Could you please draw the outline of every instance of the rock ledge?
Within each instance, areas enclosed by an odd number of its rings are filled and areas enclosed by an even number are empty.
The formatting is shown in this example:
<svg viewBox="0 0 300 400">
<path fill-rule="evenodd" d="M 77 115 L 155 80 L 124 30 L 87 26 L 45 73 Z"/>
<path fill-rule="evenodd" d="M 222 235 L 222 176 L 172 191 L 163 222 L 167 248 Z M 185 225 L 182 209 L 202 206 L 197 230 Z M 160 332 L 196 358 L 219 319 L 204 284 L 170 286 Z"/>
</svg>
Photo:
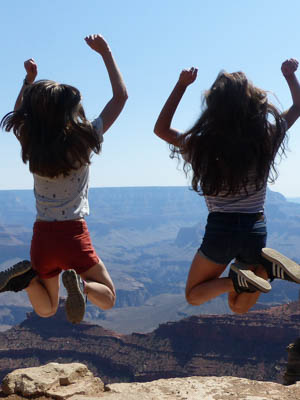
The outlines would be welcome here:
<svg viewBox="0 0 300 400">
<path fill-rule="evenodd" d="M 76 394 L 95 395 L 104 391 L 104 385 L 100 378 L 95 378 L 85 365 L 80 363 L 62 364 L 52 362 L 40 367 L 27 368 L 23 369 L 18 369 L 6 375 L 2 383 L 2 390 L 5 395 L 18 394 L 30 398 L 45 395 L 51 398 L 61 400 L 69 398 Z"/>
<path fill-rule="evenodd" d="M 14 400 L 24 398 L 66 400 L 96 400 L 100 399 L 121 400 L 213 400 L 296 400 L 300 399 L 300 382 L 294 385 L 286 386 L 272 382 L 256 381 L 234 377 L 196 377 L 164 379 L 143 383 L 117 383 L 104 386 L 100 378 L 95 378 L 84 364 L 76 363 L 66 364 L 50 363 L 45 366 L 15 370 L 4 378 L 2 385 L 2 398 L 6 395 L 8 400 Z"/>
</svg>

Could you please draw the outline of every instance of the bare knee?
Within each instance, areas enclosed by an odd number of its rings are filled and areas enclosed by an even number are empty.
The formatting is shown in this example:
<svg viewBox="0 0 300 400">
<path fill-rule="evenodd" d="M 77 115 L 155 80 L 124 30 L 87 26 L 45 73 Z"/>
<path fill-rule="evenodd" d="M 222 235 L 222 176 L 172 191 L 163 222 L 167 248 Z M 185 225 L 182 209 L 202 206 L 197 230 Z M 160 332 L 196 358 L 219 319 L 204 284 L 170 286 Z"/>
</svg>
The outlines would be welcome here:
<svg viewBox="0 0 300 400">
<path fill-rule="evenodd" d="M 37 310 L 35 309 L 36 314 L 43 318 L 47 318 L 51 317 L 55 315 L 57 311 L 57 307 L 55 308 L 54 308 L 47 310 Z"/>
<path fill-rule="evenodd" d="M 232 305 L 229 301 L 229 306 L 232 312 L 236 313 L 237 314 L 243 314 L 247 313 L 250 309 L 250 307 L 242 307 L 238 305 L 233 303 Z"/>
<path fill-rule="evenodd" d="M 191 290 L 186 290 L 185 295 L 186 300 L 188 304 L 195 306 L 202 304 L 198 296 L 193 295 L 193 291 Z"/>
<path fill-rule="evenodd" d="M 107 297 L 105 302 L 102 306 L 103 311 L 104 310 L 108 310 L 114 307 L 116 300 L 116 296 L 115 294 L 111 292 Z"/>
<path fill-rule="evenodd" d="M 57 311 L 58 307 L 58 300 L 52 299 L 50 297 L 48 291 L 45 287 L 42 281 L 37 277 L 30 282 L 30 284 L 26 290 L 35 312 L 39 316 L 43 318 L 47 318 L 55 315 Z"/>
</svg>

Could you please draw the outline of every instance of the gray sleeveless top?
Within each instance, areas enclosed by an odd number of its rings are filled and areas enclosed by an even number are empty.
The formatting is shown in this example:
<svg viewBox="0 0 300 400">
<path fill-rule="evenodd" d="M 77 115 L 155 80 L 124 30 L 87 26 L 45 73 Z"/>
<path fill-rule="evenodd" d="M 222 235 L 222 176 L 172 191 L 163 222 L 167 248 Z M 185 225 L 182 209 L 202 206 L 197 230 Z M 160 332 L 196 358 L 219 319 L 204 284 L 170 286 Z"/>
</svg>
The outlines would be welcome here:
<svg viewBox="0 0 300 400">
<path fill-rule="evenodd" d="M 222 192 L 217 196 L 204 196 L 206 203 L 209 212 L 239 213 L 256 213 L 264 211 L 264 206 L 266 195 L 267 181 L 264 186 L 260 190 L 256 190 L 255 184 L 249 184 L 247 187 L 247 192 L 237 194 L 237 195 L 222 196 Z"/>
</svg>

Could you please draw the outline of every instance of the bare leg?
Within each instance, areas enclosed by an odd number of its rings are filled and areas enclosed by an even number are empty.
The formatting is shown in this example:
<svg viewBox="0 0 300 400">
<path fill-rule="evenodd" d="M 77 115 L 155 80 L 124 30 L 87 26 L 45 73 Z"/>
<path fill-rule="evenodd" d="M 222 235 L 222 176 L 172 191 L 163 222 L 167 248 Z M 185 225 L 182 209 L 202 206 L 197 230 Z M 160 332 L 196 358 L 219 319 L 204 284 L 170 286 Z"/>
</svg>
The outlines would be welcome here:
<svg viewBox="0 0 300 400">
<path fill-rule="evenodd" d="M 99 263 L 95 265 L 91 268 L 85 272 L 81 274 L 82 279 L 86 282 L 84 291 L 90 301 L 94 304 L 100 308 L 105 310 L 113 307 L 115 303 L 116 298 L 116 294 L 114 286 L 109 274 L 103 262 L 99 259 Z"/>
<path fill-rule="evenodd" d="M 236 313 L 241 314 L 248 312 L 256 303 L 261 293 L 259 290 L 253 293 L 249 293 L 245 292 L 239 294 L 233 291 L 228 294 L 228 303 L 231 310 Z M 268 274 L 263 266 L 260 265 L 252 268 L 250 266 L 249 269 L 253 270 L 256 275 L 264 279 L 268 280 Z"/>
<path fill-rule="evenodd" d="M 196 253 L 192 263 L 190 269 L 186 285 L 186 299 L 189 304 L 196 305 L 200 305 L 224 293 L 230 292 L 234 290 L 232 280 L 229 278 L 219 278 L 225 269 L 226 265 L 217 264 L 207 259 L 198 253 Z"/>
<path fill-rule="evenodd" d="M 44 317 L 49 317 L 55 314 L 57 310 L 58 306 L 59 298 L 59 275 L 49 279 L 41 279 L 37 277 L 31 280 L 30 284 L 26 289 L 29 299 L 35 311 L 39 316 Z"/>
</svg>

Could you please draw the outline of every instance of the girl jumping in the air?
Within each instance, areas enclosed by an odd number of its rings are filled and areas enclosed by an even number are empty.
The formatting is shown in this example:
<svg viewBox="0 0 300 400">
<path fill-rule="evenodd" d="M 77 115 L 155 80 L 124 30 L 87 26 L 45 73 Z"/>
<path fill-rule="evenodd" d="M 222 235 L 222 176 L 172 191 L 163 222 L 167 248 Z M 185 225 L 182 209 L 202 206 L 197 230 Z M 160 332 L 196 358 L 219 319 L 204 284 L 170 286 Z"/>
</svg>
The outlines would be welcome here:
<svg viewBox="0 0 300 400">
<path fill-rule="evenodd" d="M 261 253 L 266 244 L 266 223 L 264 213 L 264 205 L 268 178 L 273 181 L 276 174 L 274 158 L 278 152 L 284 152 L 286 133 L 300 115 L 300 87 L 295 75 L 298 65 L 297 60 L 291 59 L 282 63 L 282 72 L 289 86 L 294 104 L 285 113 L 280 113 L 268 100 L 266 92 L 254 86 L 242 72 L 229 73 L 221 72 L 209 90 L 205 92 L 205 108 L 199 118 L 187 132 L 182 134 L 170 126 L 177 107 L 187 87 L 195 81 L 197 76 L 197 69 L 183 70 L 160 114 L 155 125 L 154 132 L 161 138 L 172 145 L 172 155 L 181 155 L 184 160 L 184 171 L 192 170 L 192 188 L 200 194 L 204 195 L 209 213 L 204 237 L 202 243 L 191 264 L 186 286 L 186 300 L 193 305 L 199 305 L 227 292 L 229 305 L 234 312 L 241 313 L 247 312 L 256 302 L 261 292 L 267 292 L 272 288 L 267 279 L 282 278 L 300 283 L 300 266 L 272 249 L 264 249 L 264 259 Z M 228 277 L 220 277 L 226 267 L 234 258 Z"/>
<path fill-rule="evenodd" d="M 31 247 L 31 266 L 29 262 L 21 262 L 0 274 L 0 293 L 9 290 L 17 291 L 25 289 L 36 313 L 44 318 L 56 314 L 59 298 L 59 275 L 63 269 L 62 280 L 67 291 L 66 310 L 68 320 L 73 323 L 78 323 L 82 320 L 85 310 L 85 295 L 94 304 L 103 309 L 108 309 L 114 306 L 116 295 L 114 285 L 103 263 L 94 250 L 84 217 L 89 214 L 88 192 L 91 152 L 100 153 L 101 149 L 102 135 L 109 129 L 121 112 L 127 99 L 126 88 L 110 49 L 104 38 L 99 35 L 92 35 L 85 38 L 86 43 L 103 58 L 112 87 L 113 96 L 96 119 L 90 123 L 86 118 L 81 102 L 80 92 L 75 87 L 47 80 L 41 80 L 34 83 L 37 73 L 36 63 L 31 59 L 24 63 L 27 74 L 13 112 L 6 115 L 1 123 L 6 131 L 13 131 L 21 145 L 23 162 L 28 163 L 34 179 L 34 192 L 36 200 L 37 216 L 34 226 Z"/>
</svg>

